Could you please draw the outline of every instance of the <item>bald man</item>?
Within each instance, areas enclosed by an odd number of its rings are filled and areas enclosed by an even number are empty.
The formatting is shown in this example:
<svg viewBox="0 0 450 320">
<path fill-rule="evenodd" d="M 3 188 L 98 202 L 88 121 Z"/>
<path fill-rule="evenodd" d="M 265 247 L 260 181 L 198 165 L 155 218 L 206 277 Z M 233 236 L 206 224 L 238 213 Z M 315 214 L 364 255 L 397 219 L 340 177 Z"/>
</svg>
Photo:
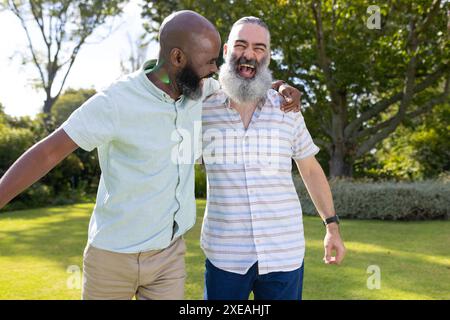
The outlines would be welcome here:
<svg viewBox="0 0 450 320">
<path fill-rule="evenodd" d="M 190 146 L 193 137 L 199 136 L 201 130 L 194 123 L 201 123 L 202 100 L 219 88 L 217 82 L 209 77 L 217 72 L 216 62 L 219 54 L 221 43 L 217 30 L 207 19 L 192 11 L 182 11 L 173 14 L 165 19 L 160 30 L 160 52 L 158 60 L 145 63 L 142 69 L 119 80 L 90 99 L 74 112 L 60 128 L 24 153 L 0 180 L 0 209 L 17 195 L 42 177 L 60 162 L 79 147 L 87 151 L 97 148 L 102 172 L 99 184 L 96 202 L 89 225 L 88 240 L 83 259 L 83 299 L 183 299 L 186 273 L 184 258 L 186 248 L 182 235 L 195 224 L 196 210 L 194 192 L 194 151 Z M 292 93 L 289 88 L 280 87 L 281 91 Z M 298 99 L 288 106 L 298 103 Z"/>
</svg>

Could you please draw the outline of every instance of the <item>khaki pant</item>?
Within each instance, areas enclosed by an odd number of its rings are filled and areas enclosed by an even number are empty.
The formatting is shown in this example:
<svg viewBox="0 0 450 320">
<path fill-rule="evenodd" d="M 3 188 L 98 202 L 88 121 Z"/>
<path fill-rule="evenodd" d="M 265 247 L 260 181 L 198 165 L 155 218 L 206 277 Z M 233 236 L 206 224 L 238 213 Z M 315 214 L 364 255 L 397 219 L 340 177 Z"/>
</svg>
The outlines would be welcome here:
<svg viewBox="0 0 450 320">
<path fill-rule="evenodd" d="M 129 300 L 135 296 L 139 300 L 165 300 L 176 299 L 180 300 L 184 298 L 184 286 L 186 277 L 184 256 L 186 249 L 184 239 L 180 237 L 165 249 L 132 254 L 117 253 L 99 249 L 89 245 L 85 248 L 83 263 L 83 280 L 82 299 L 87 300 L 99 299 L 118 300 Z"/>
</svg>

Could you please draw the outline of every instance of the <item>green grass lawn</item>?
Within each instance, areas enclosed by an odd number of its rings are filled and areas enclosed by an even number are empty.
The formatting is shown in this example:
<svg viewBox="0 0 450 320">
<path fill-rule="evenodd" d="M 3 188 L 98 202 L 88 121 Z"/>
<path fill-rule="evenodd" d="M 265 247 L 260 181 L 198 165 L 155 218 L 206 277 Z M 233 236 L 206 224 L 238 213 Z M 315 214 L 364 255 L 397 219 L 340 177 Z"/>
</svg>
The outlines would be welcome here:
<svg viewBox="0 0 450 320">
<path fill-rule="evenodd" d="M 306 241 L 304 299 L 450 299 L 450 221 L 398 222 L 343 220 L 342 233 L 347 249 L 347 256 L 342 266 L 327 266 L 322 263 L 323 252 L 322 241 L 325 230 L 318 217 L 305 216 L 304 220 Z M 12 212 L 0 214 L 0 299 L 79 299 L 81 290 L 77 286 L 77 268 L 82 269 L 82 254 L 86 243 L 88 223 L 93 204 L 81 204 L 68 206 Z M 204 263 L 204 257 L 199 245 L 199 236 L 205 200 L 198 200 L 198 219 L 196 225 L 186 236 L 188 248 L 186 259 L 188 275 L 186 290 L 186 299 L 202 299 Z M 371 274 L 366 271 L 370 265 L 379 266 L 381 273 L 381 289 L 368 289 L 367 282 Z"/>
</svg>

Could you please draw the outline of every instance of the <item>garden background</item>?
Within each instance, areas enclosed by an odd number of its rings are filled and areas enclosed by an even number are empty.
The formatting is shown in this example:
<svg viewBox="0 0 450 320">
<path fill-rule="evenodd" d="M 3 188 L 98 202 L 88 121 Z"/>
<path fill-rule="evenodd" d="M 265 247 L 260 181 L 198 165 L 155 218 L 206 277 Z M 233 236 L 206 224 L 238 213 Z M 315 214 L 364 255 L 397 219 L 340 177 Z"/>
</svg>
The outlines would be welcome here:
<svg viewBox="0 0 450 320">
<path fill-rule="evenodd" d="M 237 1 L 72 1 L 0 1 L 0 17 L 21 31 L 13 36 L 25 44 L 12 51 L 3 44 L 2 52 L 10 52 L 9 58 L 2 61 L 8 70 L 25 71 L 28 81 L 20 85 L 41 98 L 34 107 L 41 112 L 21 111 L 26 105 L 10 107 L 7 98 L 9 73 L 0 74 L 3 84 L 0 93 L 0 176 L 28 148 L 49 134 L 98 89 L 89 79 L 95 77 L 96 70 L 85 70 L 79 60 L 96 43 L 105 43 L 130 24 L 129 7 L 133 7 L 139 18 L 140 32 L 126 33 L 126 41 L 113 41 L 116 48 L 94 53 L 106 57 L 126 47 L 126 54 L 116 58 L 115 65 L 121 74 L 134 71 L 148 58 L 157 56 L 156 33 L 163 18 L 175 10 L 190 9 L 201 13 L 216 25 L 224 43 L 232 23 L 244 15 L 255 15 L 265 20 L 271 29 L 272 53 L 271 68 L 276 79 L 283 79 L 303 91 L 302 111 L 311 134 L 321 150 L 317 157 L 330 180 L 337 213 L 343 218 L 341 229 L 348 253 L 342 266 L 327 266 L 322 263 L 324 229 L 296 169 L 293 174 L 305 216 L 306 249 L 304 299 L 450 299 L 450 122 L 450 7 L 448 1 L 427 0 L 415 1 L 349 1 L 345 0 L 305 1 L 271 0 Z M 19 196 L 0 212 L 0 299 L 78 299 L 80 295 L 80 274 L 89 218 L 92 210 L 100 172 L 96 153 L 77 150 L 40 181 Z M 202 299 L 204 258 L 199 246 L 199 236 L 206 195 L 206 175 L 199 165 L 196 172 L 197 224 L 186 236 L 188 246 L 186 299 Z M 70 86 L 78 80 L 86 86 Z"/>
</svg>

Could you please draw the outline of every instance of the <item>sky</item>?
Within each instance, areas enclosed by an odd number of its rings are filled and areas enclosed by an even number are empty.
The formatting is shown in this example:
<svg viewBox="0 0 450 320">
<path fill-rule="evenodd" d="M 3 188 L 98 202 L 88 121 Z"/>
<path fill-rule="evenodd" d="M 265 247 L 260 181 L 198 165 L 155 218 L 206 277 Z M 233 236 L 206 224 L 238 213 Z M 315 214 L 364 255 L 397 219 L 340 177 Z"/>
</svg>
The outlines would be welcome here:
<svg viewBox="0 0 450 320">
<path fill-rule="evenodd" d="M 112 31 L 109 37 L 98 43 L 85 44 L 80 51 L 63 88 L 92 88 L 99 90 L 111 83 L 121 75 L 120 61 L 126 59 L 129 55 L 129 36 L 136 38 L 144 32 L 138 0 L 132 0 L 125 6 L 123 14 L 114 20 Z M 37 69 L 33 64 L 23 65 L 17 53 L 28 50 L 26 36 L 17 17 L 9 11 L 0 12 L 0 102 L 5 108 L 5 112 L 13 116 L 34 116 L 41 111 L 45 97 L 44 93 L 33 88 L 31 80 L 38 77 Z M 146 56 L 148 59 L 157 57 L 158 45 L 154 42 L 149 45 Z M 109 29 L 103 28 L 93 37 L 98 38 L 98 33 L 105 34 Z"/>
</svg>

